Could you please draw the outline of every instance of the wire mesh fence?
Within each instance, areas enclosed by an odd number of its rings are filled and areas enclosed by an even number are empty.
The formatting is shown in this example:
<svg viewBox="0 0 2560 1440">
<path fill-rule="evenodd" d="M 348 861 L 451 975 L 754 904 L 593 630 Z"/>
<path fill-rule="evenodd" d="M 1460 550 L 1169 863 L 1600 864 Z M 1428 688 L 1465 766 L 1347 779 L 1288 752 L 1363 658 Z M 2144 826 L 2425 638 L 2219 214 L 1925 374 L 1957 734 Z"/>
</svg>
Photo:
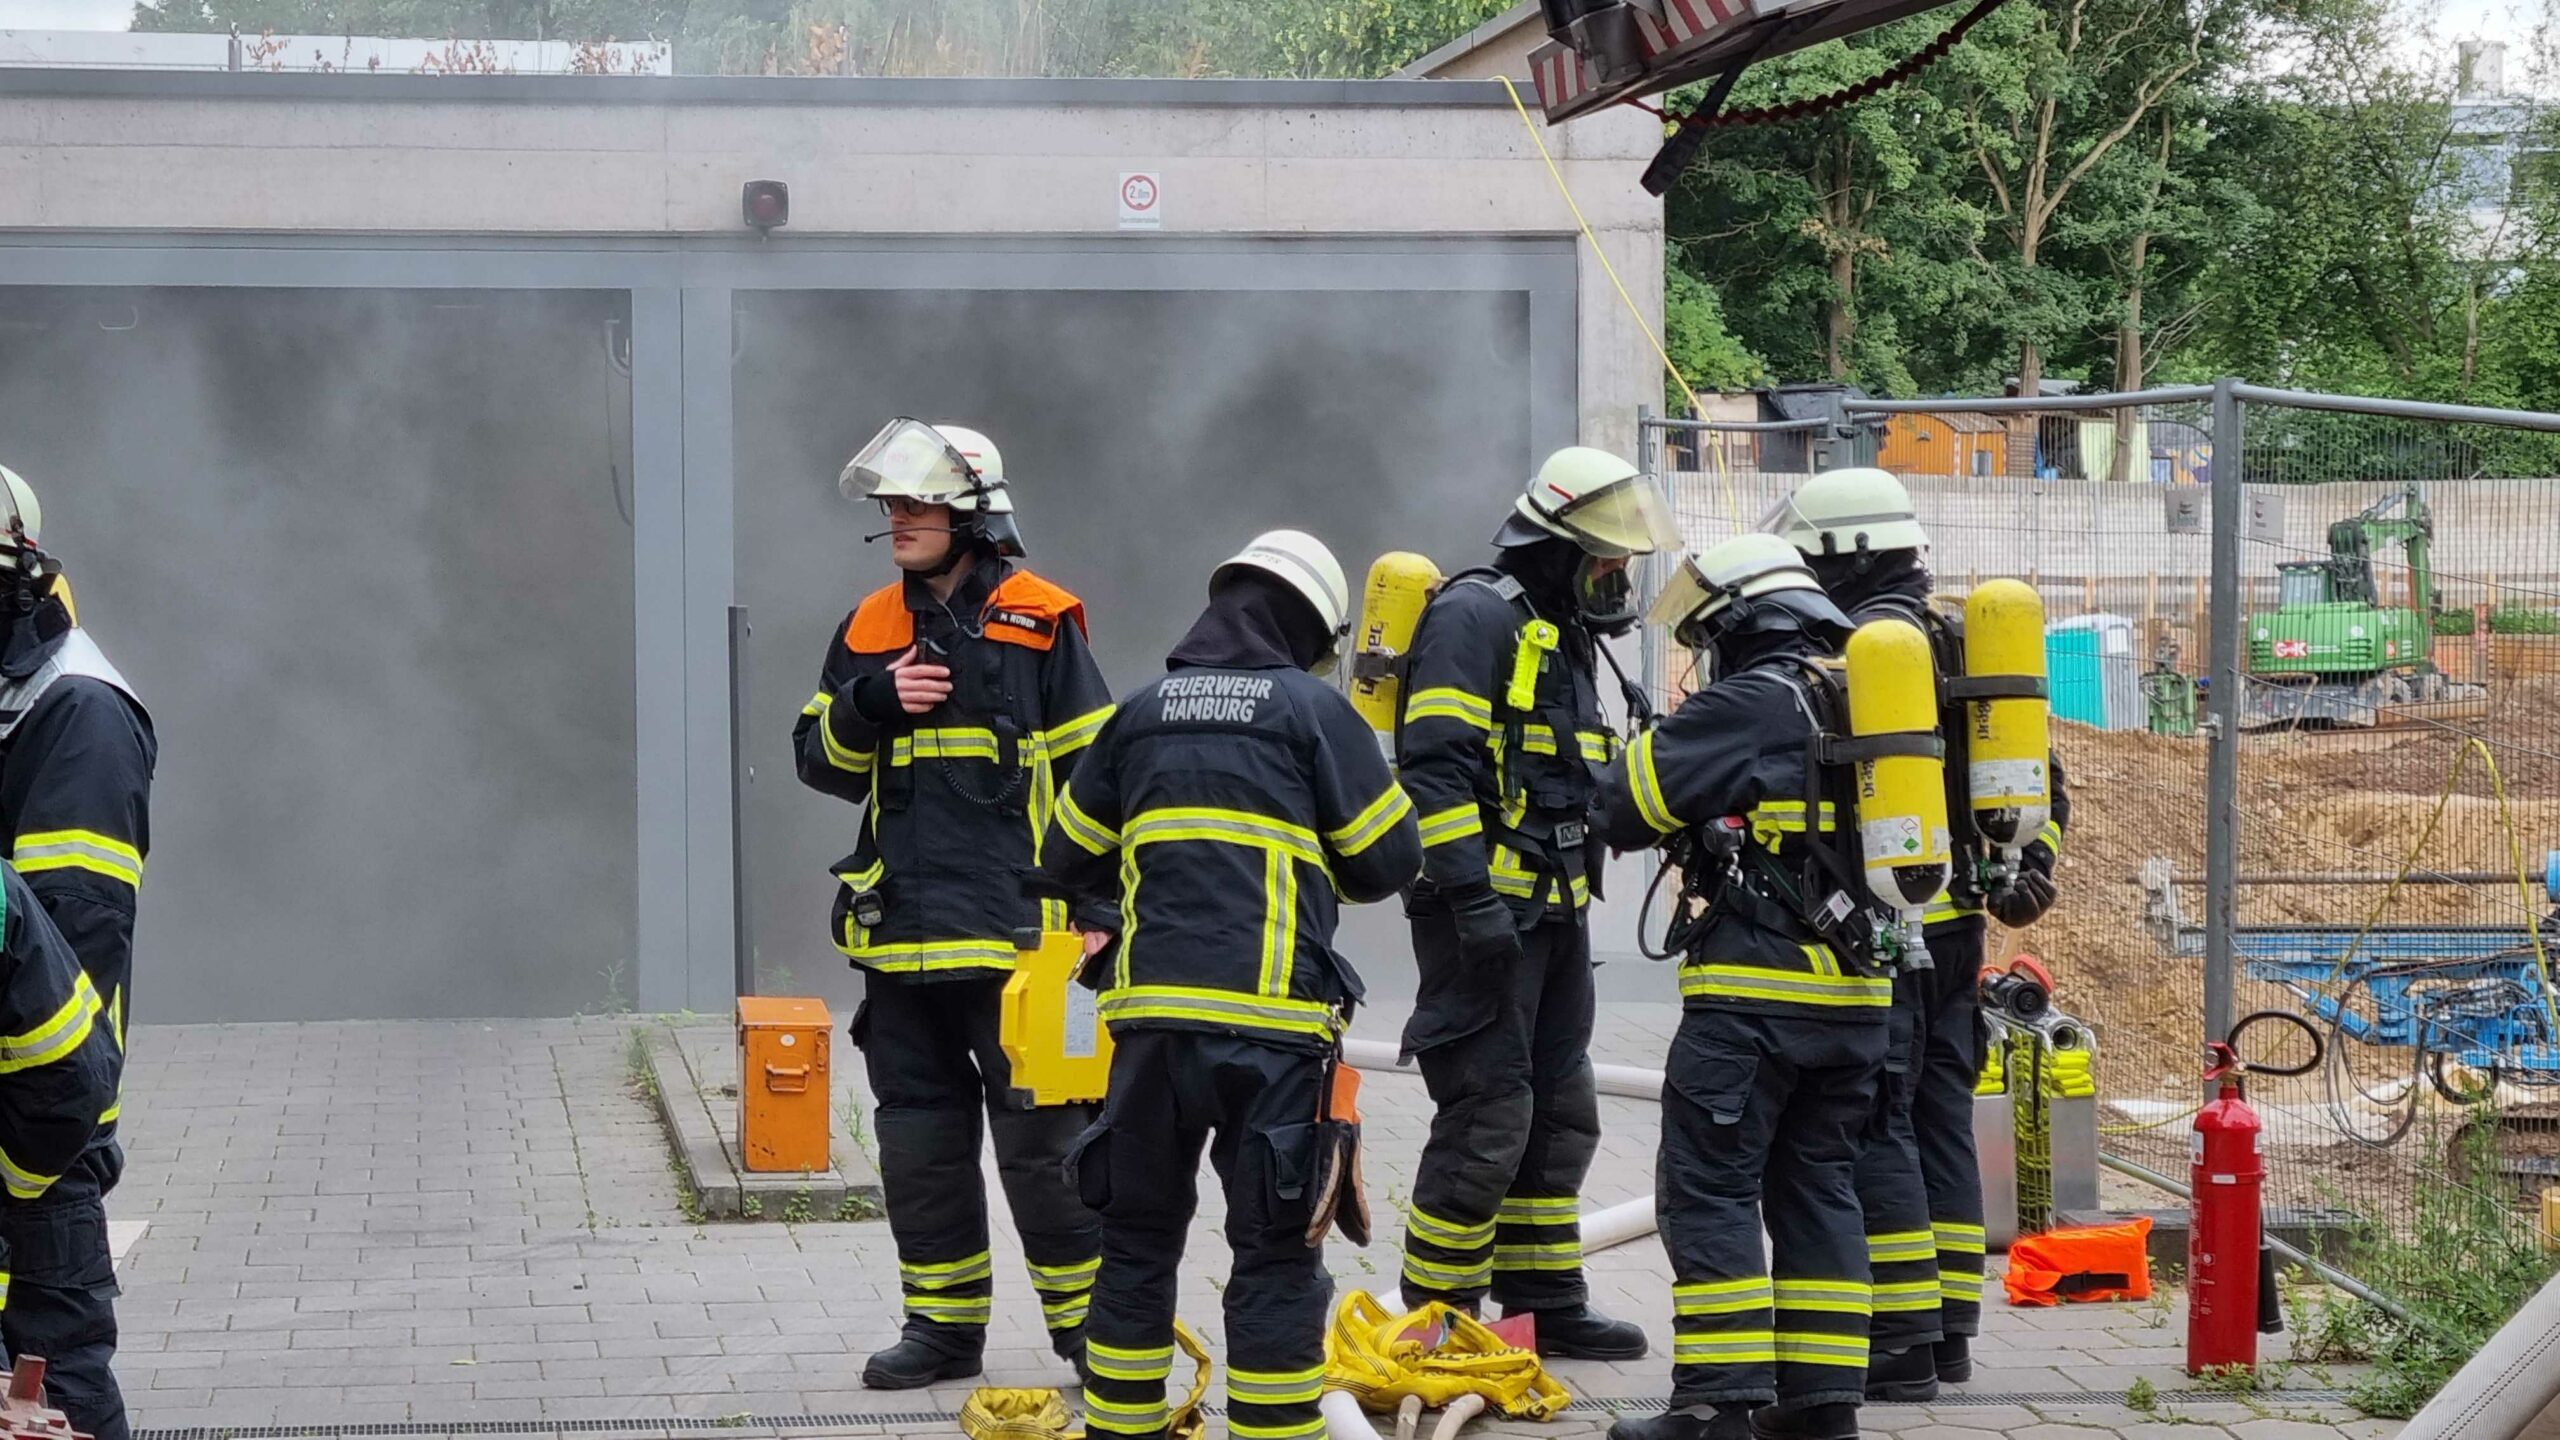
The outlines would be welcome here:
<svg viewBox="0 0 2560 1440">
<path fill-rule="evenodd" d="M 2275 1220 L 2378 1285 L 2418 1283 L 2389 1271 L 2451 1185 L 2526 1236 L 2538 1194 L 2560 1171 L 2560 1019 L 2545 967 L 2560 891 L 2560 442 L 2560 416 L 2450 412 L 2225 384 L 2218 456 L 2215 389 L 1998 401 L 1876 402 L 1847 398 L 1814 424 L 1650 422 L 1648 448 L 1693 546 L 1753 528 L 1813 469 L 1867 462 L 1902 476 L 1929 533 L 1937 596 L 1952 609 L 1986 578 L 2026 579 L 2046 602 L 2054 748 L 2073 803 L 2055 911 L 2024 932 L 1992 927 L 1991 959 L 2037 955 L 2058 980 L 2057 1003 L 2095 1034 L 2102 1148 L 2145 1169 L 2184 1179 L 2203 1040 L 2241 1015 L 2276 1010 L 2308 1024 L 2252 1027 L 2250 1048 L 2271 1065 L 2323 1060 L 2300 1077 L 2254 1079 Z M 1648 636 L 1647 681 L 1668 702 L 1695 683 L 1691 658 Z M 2215 695 L 2217 632 L 2231 662 L 2226 696 Z"/>
</svg>

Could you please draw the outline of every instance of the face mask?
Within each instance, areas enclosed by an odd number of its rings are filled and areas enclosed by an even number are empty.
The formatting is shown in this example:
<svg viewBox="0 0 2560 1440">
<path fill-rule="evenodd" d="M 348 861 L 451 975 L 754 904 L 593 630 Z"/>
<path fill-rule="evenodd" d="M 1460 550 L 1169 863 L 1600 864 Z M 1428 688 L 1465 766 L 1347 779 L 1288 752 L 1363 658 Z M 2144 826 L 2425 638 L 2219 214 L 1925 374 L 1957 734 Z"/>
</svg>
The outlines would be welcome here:
<svg viewBox="0 0 2560 1440">
<path fill-rule="evenodd" d="M 1621 564 L 1603 573 L 1598 571 L 1596 558 L 1586 556 L 1577 567 L 1574 584 L 1577 606 L 1585 625 L 1603 634 L 1621 634 L 1632 628 L 1638 617 L 1637 601 L 1632 578 L 1626 566 Z"/>
</svg>

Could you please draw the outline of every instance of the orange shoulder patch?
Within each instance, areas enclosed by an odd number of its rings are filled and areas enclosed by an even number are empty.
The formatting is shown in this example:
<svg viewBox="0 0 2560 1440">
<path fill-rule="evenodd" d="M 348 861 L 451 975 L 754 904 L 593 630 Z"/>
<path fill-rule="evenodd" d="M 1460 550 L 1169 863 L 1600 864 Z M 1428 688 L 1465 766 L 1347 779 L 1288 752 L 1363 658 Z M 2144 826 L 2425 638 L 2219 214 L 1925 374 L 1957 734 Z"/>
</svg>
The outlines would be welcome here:
<svg viewBox="0 0 2560 1440">
<path fill-rule="evenodd" d="M 868 595 L 857 608 L 848 623 L 843 638 L 848 649 L 857 654 L 893 654 L 903 651 L 913 643 L 913 617 L 904 604 L 903 583 L 893 583 Z"/>
<path fill-rule="evenodd" d="M 1058 625 L 1071 621 L 1081 634 L 1087 629 L 1082 601 L 1064 588 L 1024 570 L 1016 570 L 992 591 L 983 615 L 985 638 L 1046 651 L 1054 645 Z"/>
</svg>

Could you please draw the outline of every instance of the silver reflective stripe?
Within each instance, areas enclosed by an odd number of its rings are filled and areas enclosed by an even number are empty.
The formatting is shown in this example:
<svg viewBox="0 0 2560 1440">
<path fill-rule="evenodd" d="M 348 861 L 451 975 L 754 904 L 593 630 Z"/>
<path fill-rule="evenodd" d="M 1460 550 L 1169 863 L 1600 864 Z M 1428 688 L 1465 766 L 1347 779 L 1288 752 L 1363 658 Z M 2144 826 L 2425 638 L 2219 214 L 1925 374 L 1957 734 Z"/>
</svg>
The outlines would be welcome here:
<svg viewBox="0 0 2560 1440">
<path fill-rule="evenodd" d="M 0 684 L 0 741 L 5 741 L 53 684 L 66 676 L 84 676 L 109 684 L 139 709 L 144 708 L 134 690 L 84 630 L 74 626 L 56 650 L 35 672 L 21 680 Z"/>
</svg>

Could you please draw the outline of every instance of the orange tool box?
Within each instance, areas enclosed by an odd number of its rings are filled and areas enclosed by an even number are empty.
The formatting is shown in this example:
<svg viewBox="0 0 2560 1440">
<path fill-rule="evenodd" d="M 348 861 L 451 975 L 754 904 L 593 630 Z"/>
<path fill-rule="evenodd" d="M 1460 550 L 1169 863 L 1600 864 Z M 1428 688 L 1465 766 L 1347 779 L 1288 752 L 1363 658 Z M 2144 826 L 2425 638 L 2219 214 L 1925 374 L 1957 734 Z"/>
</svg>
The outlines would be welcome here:
<svg viewBox="0 0 2560 1440">
<path fill-rule="evenodd" d="M 740 1148 L 745 1168 L 752 1172 L 803 1172 L 831 1168 L 830 1065 L 831 1018 L 823 1000 L 758 996 L 739 998 L 737 1020 L 740 1045 Z"/>
</svg>

